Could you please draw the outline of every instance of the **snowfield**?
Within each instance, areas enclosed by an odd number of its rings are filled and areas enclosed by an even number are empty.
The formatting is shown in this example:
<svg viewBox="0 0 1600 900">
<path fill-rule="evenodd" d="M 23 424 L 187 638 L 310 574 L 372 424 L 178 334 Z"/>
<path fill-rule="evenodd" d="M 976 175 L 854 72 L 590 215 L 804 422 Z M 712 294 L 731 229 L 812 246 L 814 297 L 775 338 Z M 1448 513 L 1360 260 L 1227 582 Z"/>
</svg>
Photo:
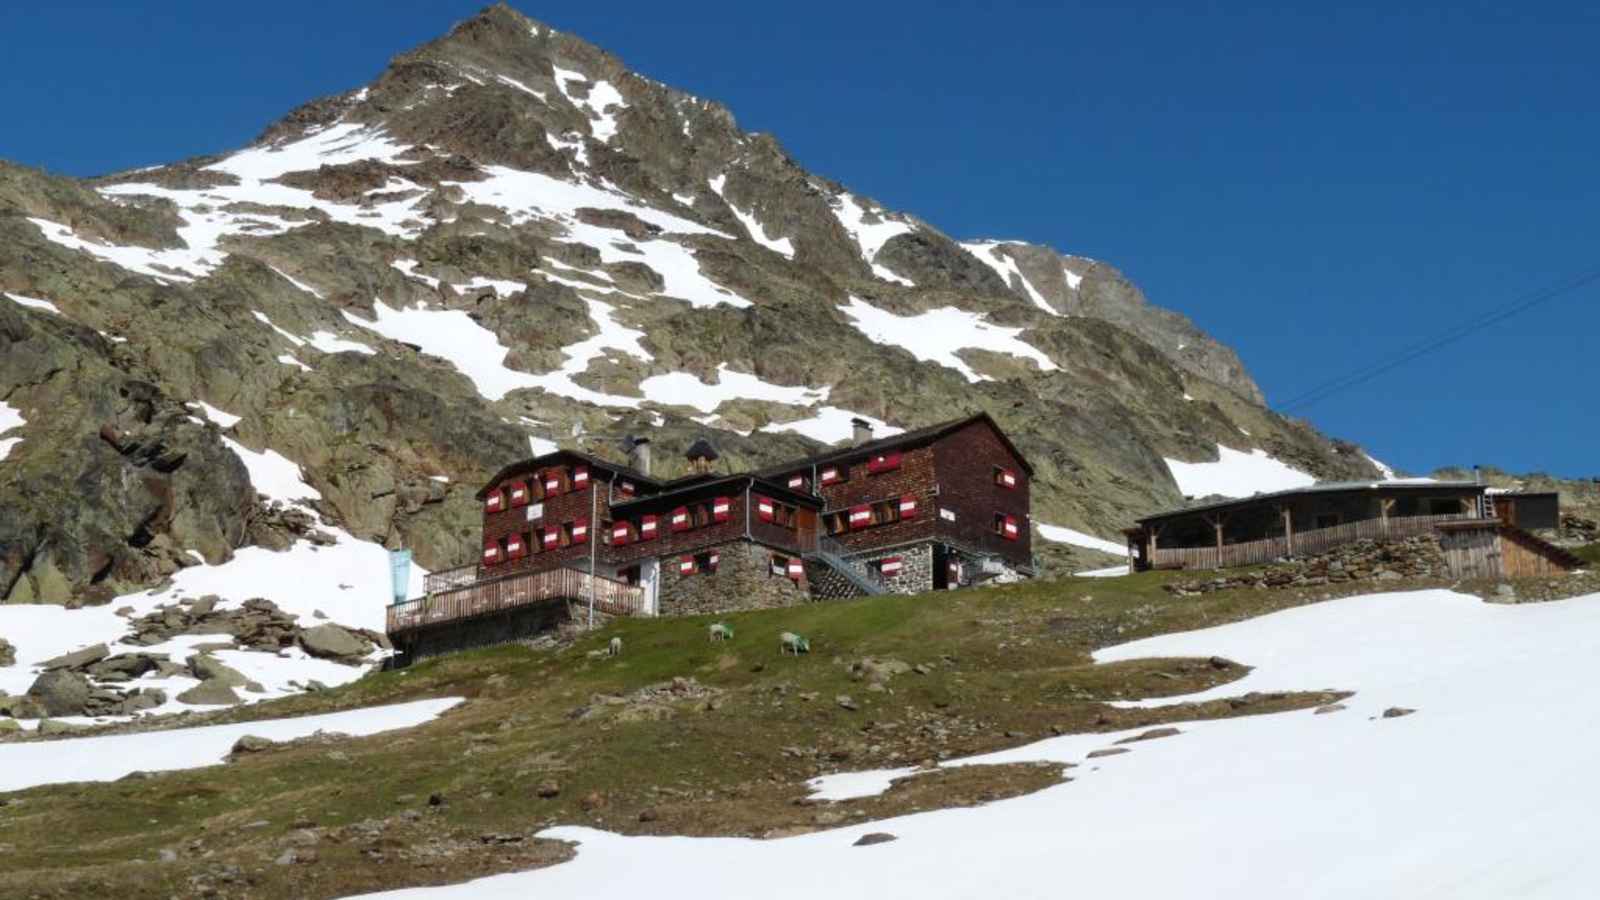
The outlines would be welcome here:
<svg viewBox="0 0 1600 900">
<path fill-rule="evenodd" d="M 306 737 L 318 732 L 363 736 L 416 726 L 431 720 L 462 702 L 462 698 L 444 698 L 301 717 L 128 734 L 108 735 L 0 745 L 0 793 L 42 785 L 74 782 L 113 781 L 135 771 L 154 772 L 197 768 L 221 763 L 241 736 L 253 735 L 280 742 Z"/>
<path fill-rule="evenodd" d="M 1101 538 L 1061 526 L 1040 523 L 1036 526 L 1041 536 L 1050 542 L 1064 543 L 1086 549 L 1095 550 L 1124 557 L 1128 551 L 1125 543 Z"/>
<path fill-rule="evenodd" d="M 850 303 L 839 307 L 850 319 L 853 326 L 876 344 L 901 347 L 921 361 L 930 361 L 958 371 L 970 382 L 988 381 L 993 379 L 974 370 L 957 355 L 963 349 L 981 349 L 1032 360 L 1041 371 L 1053 371 L 1059 368 L 1046 354 L 1018 338 L 1024 328 L 1010 328 L 986 323 L 984 314 L 965 311 L 954 307 L 942 307 L 918 314 L 902 316 L 874 306 L 857 297 L 850 296 Z"/>
<path fill-rule="evenodd" d="M 1197 498 L 1215 495 L 1230 497 L 1247 497 L 1252 495 L 1309 486 L 1317 482 L 1313 476 L 1293 468 L 1272 457 L 1263 450 L 1240 451 L 1218 444 L 1219 460 L 1214 462 L 1190 463 L 1172 459 L 1163 459 L 1184 496 Z"/>
<path fill-rule="evenodd" d="M 1138 732 L 1065 736 L 951 765 L 1036 761 L 1071 763 L 1069 783 L 977 808 L 941 810 L 777 840 L 622 837 L 584 827 L 557 827 L 541 834 L 579 842 L 577 859 L 548 869 L 497 876 L 459 885 L 369 895 L 417 900 L 642 896 L 749 897 L 757 884 L 762 898 L 1055 898 L 1081 896 L 1283 898 L 1590 898 L 1600 877 L 1590 829 L 1597 789 L 1592 750 L 1600 736 L 1600 710 L 1585 699 L 1586 686 L 1600 676 L 1600 594 L 1557 603 L 1500 606 L 1442 589 L 1340 599 L 1206 630 L 1150 638 L 1102 651 L 1097 660 L 1220 654 L 1256 667 L 1245 679 L 1195 697 L 1236 695 L 1254 691 L 1336 688 L 1357 691 L 1340 710 L 1325 714 L 1304 711 L 1181 724 L 1178 736 L 1129 744 L 1130 753 L 1093 760 L 1086 755 Z M 886 785 L 897 771 L 827 778 L 817 787 L 834 796 L 859 796 Z M 851 847 L 857 837 L 876 830 L 899 838 L 873 847 Z M 1405 717 L 1383 718 L 1390 706 L 1416 709 Z"/>
<path fill-rule="evenodd" d="M 26 423 L 20 411 L 0 400 L 0 461 L 4 461 L 13 448 L 22 441 L 22 437 L 3 437 L 6 433 L 15 429 L 19 429 Z"/>
<path fill-rule="evenodd" d="M 1020 282 L 1024 292 L 1034 305 L 1050 315 L 1057 316 L 1062 315 L 1052 307 L 1021 271 L 1015 260 L 999 250 L 1011 242 L 997 241 L 981 241 L 979 242 L 963 242 L 961 246 L 996 272 L 1008 287 L 1015 289 L 1015 283 Z"/>
</svg>

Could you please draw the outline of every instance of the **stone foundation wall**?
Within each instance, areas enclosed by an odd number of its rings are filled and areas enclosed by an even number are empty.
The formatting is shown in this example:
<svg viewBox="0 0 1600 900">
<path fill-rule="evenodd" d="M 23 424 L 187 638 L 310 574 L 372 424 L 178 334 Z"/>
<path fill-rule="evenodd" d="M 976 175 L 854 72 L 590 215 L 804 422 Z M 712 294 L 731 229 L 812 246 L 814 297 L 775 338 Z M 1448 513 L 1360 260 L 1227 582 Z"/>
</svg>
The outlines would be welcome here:
<svg viewBox="0 0 1600 900">
<path fill-rule="evenodd" d="M 586 617 L 586 610 L 570 609 L 566 600 L 551 600 L 511 609 L 495 615 L 464 621 L 446 623 L 393 637 L 396 654 L 386 667 L 403 667 L 418 660 L 448 653 L 523 640 L 554 631 L 582 616 Z"/>
<path fill-rule="evenodd" d="M 885 558 L 899 557 L 903 564 L 898 575 L 879 578 L 890 593 L 911 594 L 932 591 L 934 584 L 933 561 L 934 555 L 932 543 L 924 543 L 894 549 L 863 554 L 851 558 L 864 562 L 869 569 L 876 570 L 879 562 Z"/>
<path fill-rule="evenodd" d="M 1364 580 L 1393 581 L 1415 578 L 1449 578 L 1449 568 L 1435 536 L 1423 535 L 1396 541 L 1384 542 L 1364 540 L 1341 547 L 1322 555 L 1273 565 L 1264 569 L 1199 580 L 1169 583 L 1163 588 L 1176 596 L 1190 596 L 1214 591 L 1247 588 L 1281 588 L 1317 586 Z"/>
<path fill-rule="evenodd" d="M 720 558 L 717 572 L 684 575 L 679 572 L 677 556 L 663 559 L 658 609 L 660 615 L 685 615 L 782 607 L 807 602 L 811 599 L 806 578 L 797 584 L 788 577 L 771 573 L 771 559 L 774 553 L 785 556 L 791 555 L 749 542 L 738 541 L 706 549 L 716 551 Z"/>
</svg>

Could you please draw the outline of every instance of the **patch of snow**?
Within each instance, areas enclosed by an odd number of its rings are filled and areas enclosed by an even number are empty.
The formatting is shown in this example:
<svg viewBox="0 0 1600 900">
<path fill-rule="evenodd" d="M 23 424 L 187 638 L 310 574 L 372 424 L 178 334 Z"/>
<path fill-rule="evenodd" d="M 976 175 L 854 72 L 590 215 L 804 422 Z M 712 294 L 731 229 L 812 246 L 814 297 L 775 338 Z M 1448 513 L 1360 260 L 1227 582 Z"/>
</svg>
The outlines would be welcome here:
<svg viewBox="0 0 1600 900">
<path fill-rule="evenodd" d="M 520 81 L 501 74 L 496 74 L 495 78 L 500 82 L 532 96 L 544 103 L 548 103 L 545 93 L 532 88 Z"/>
<path fill-rule="evenodd" d="M 608 143 L 617 132 L 616 110 L 627 109 L 627 104 L 618 90 L 606 80 L 591 80 L 580 72 L 553 65 L 554 81 L 563 94 L 573 105 L 586 110 L 592 115 L 591 130 L 594 137 L 603 143 Z M 586 97 L 577 97 L 568 87 L 568 81 L 587 82 L 591 85 Z"/>
<path fill-rule="evenodd" d="M 269 265 L 268 268 L 299 290 L 310 294 L 319 299 L 325 299 L 324 294 L 320 291 L 296 279 L 274 266 Z"/>
<path fill-rule="evenodd" d="M 256 492 L 270 499 L 289 503 L 323 498 L 320 492 L 303 480 L 299 466 L 270 448 L 262 451 L 253 451 L 230 437 L 222 437 L 223 443 L 238 456 L 249 474 L 252 485 Z"/>
<path fill-rule="evenodd" d="M 353 352 L 364 355 L 375 355 L 376 351 L 369 346 L 361 343 L 341 338 L 329 331 L 319 330 L 312 333 L 306 340 L 309 345 L 322 352 L 331 354 L 345 352 Z"/>
<path fill-rule="evenodd" d="M 96 736 L 40 742 L 14 743 L 0 746 L 0 792 L 16 791 L 41 785 L 73 782 L 114 781 L 134 771 L 175 771 L 221 764 L 239 737 L 254 735 L 277 741 L 295 740 L 321 731 L 363 736 L 407 728 L 428 722 L 462 702 L 461 698 L 441 698 L 309 716 L 151 732 Z"/>
<path fill-rule="evenodd" d="M 1063 266 L 1063 274 L 1069 288 L 1074 291 L 1078 290 L 1084 277 Z"/>
<path fill-rule="evenodd" d="M 1321 716 L 1309 710 L 1180 723 L 1180 735 L 1126 745 L 1127 754 L 1091 760 L 1087 755 L 1146 729 L 1059 737 L 950 764 L 1072 763 L 1071 782 L 980 806 L 919 813 L 779 839 L 620 836 L 577 825 L 546 829 L 539 836 L 579 843 L 574 861 L 455 885 L 372 895 L 413 900 L 564 898 L 648 895 L 667 885 L 694 884 L 697 896 L 744 896 L 757 881 L 766 900 L 799 900 L 818 896 L 952 898 L 1089 896 L 1258 898 L 1447 897 L 1469 900 L 1588 897 L 1600 876 L 1588 823 L 1593 820 L 1593 746 L 1600 737 L 1600 719 L 1574 700 L 1573 688 L 1600 677 L 1593 636 L 1600 631 L 1600 595 L 1546 604 L 1496 605 L 1443 590 L 1336 599 L 1202 631 L 1165 635 L 1098 651 L 1096 661 L 1221 655 L 1253 667 L 1242 679 L 1168 703 L 1273 691 L 1354 690 L 1343 710 Z M 899 840 L 871 849 L 851 845 L 871 831 L 891 831 Z M 1404 718 L 1382 718 L 1395 705 L 1417 710 Z"/>
<path fill-rule="evenodd" d="M 916 767 L 901 768 L 842 773 L 811 778 L 807 783 L 811 790 L 808 800 L 834 802 L 880 795 L 891 787 L 893 781 L 919 772 Z"/>
<path fill-rule="evenodd" d="M 229 413 L 208 404 L 203 401 L 194 401 L 185 405 L 199 408 L 207 420 L 216 424 L 224 430 L 231 428 L 243 419 L 242 417 Z"/>
<path fill-rule="evenodd" d="M 1187 393 L 1183 393 L 1182 398 L 1187 402 L 1194 402 L 1194 397 Z"/>
<path fill-rule="evenodd" d="M 1064 543 L 1082 548 L 1095 550 L 1120 556 L 1125 556 L 1127 552 L 1127 544 L 1097 537 L 1066 527 L 1040 523 L 1036 525 L 1041 536 L 1047 540 L 1058 543 Z"/>
<path fill-rule="evenodd" d="M 1083 571 L 1074 573 L 1076 577 L 1091 577 L 1095 578 L 1120 577 L 1130 574 L 1130 567 L 1126 565 L 1122 565 L 1099 569 Z"/>
<path fill-rule="evenodd" d="M 54 303 L 42 299 L 27 297 L 10 293 L 4 293 L 7 297 L 16 303 L 25 307 L 46 311 L 62 317 L 62 312 Z"/>
<path fill-rule="evenodd" d="M 419 234 L 422 215 L 415 207 L 422 194 L 387 201 L 347 204 L 316 198 L 312 191 L 288 186 L 276 180 L 286 174 L 369 160 L 394 165 L 413 164 L 400 156 L 413 148 L 392 142 L 381 129 L 353 123 L 340 123 L 280 144 L 249 147 L 204 168 L 237 177 L 238 184 L 179 190 L 149 183 L 115 184 L 98 189 L 106 197 L 150 196 L 173 201 L 184 224 L 176 230 L 185 247 L 159 250 L 98 244 L 82 240 L 60 224 L 34 220 L 50 239 L 137 272 L 165 281 L 187 281 L 210 274 L 228 254 L 219 248 L 223 239 L 233 235 L 279 234 L 312 223 L 313 219 L 293 220 L 270 214 L 229 211 L 235 203 L 320 211 L 333 221 L 373 228 L 395 237 L 412 238 Z"/>
<path fill-rule="evenodd" d="M 784 386 L 767 382 L 754 375 L 731 370 L 725 362 L 717 368 L 717 381 L 707 384 L 688 372 L 674 372 L 649 377 L 638 385 L 647 400 L 664 405 L 691 406 L 705 413 L 713 413 L 722 403 L 732 400 L 747 399 L 801 406 L 809 406 L 828 400 L 830 388 L 815 389 L 803 386 Z"/>
<path fill-rule="evenodd" d="M 760 430 L 767 433 L 794 432 L 824 444 L 832 444 L 851 438 L 853 434 L 852 419 L 861 418 L 872 424 L 874 436 L 879 438 L 901 434 L 904 430 L 870 416 L 834 406 L 823 406 L 810 418 L 765 425 Z"/>
<path fill-rule="evenodd" d="M 529 435 L 530 450 L 533 457 L 538 457 L 557 452 L 560 448 L 558 444 L 550 440 L 535 436 Z"/>
<path fill-rule="evenodd" d="M 13 448 L 24 439 L 20 437 L 6 438 L 2 436 L 9 432 L 20 428 L 27 423 L 19 410 L 0 400 L 0 461 L 5 460 Z"/>
<path fill-rule="evenodd" d="M 856 243 L 864 259 L 871 267 L 875 275 L 883 280 L 908 286 L 915 286 L 912 281 L 877 263 L 876 256 L 885 244 L 894 237 L 914 230 L 914 226 L 902 220 L 890 219 L 888 211 L 880 209 L 870 209 L 849 193 L 842 193 L 834 197 L 830 205 L 838 221 Z M 877 221 L 868 221 L 869 216 Z"/>
<path fill-rule="evenodd" d="M 1313 476 L 1293 468 L 1272 457 L 1263 450 L 1240 451 L 1218 444 L 1219 461 L 1191 463 L 1170 459 L 1164 459 L 1181 493 L 1189 497 L 1204 497 L 1214 495 L 1229 497 L 1242 497 L 1313 485 L 1316 480 Z"/>
<path fill-rule="evenodd" d="M 1386 481 L 1394 481 L 1399 480 L 1394 469 L 1373 457 L 1369 454 L 1364 453 L 1365 459 L 1377 469 L 1382 479 Z"/>
<path fill-rule="evenodd" d="M 919 360 L 935 362 L 959 372 L 971 382 L 993 380 L 974 370 L 956 354 L 962 349 L 982 349 L 1032 360 L 1043 371 L 1054 371 L 1059 367 L 1042 352 L 1018 338 L 1024 328 L 1009 328 L 986 323 L 983 314 L 964 311 L 954 307 L 942 307 L 918 314 L 903 316 L 875 307 L 852 295 L 848 306 L 839 306 L 851 319 L 854 326 L 875 343 L 903 348 Z"/>
<path fill-rule="evenodd" d="M 709 180 L 709 184 L 713 191 L 726 202 L 729 208 L 744 227 L 754 241 L 790 259 L 794 258 L 795 251 L 791 240 L 786 237 L 774 239 L 768 237 L 764 227 L 753 214 L 743 211 L 723 193 L 727 176 L 720 174 Z"/>
<path fill-rule="evenodd" d="M 302 362 L 291 354 L 280 354 L 276 359 L 279 363 L 290 366 L 296 367 L 307 372 L 312 371 L 311 367 Z"/>
<path fill-rule="evenodd" d="M 1004 252 L 1003 248 L 1014 242 L 987 241 L 963 242 L 961 246 L 996 272 L 1007 286 L 1013 288 L 1019 283 L 1024 293 L 1037 307 L 1051 315 L 1061 316 L 1034 287 L 1023 273 L 1015 260 Z"/>
</svg>

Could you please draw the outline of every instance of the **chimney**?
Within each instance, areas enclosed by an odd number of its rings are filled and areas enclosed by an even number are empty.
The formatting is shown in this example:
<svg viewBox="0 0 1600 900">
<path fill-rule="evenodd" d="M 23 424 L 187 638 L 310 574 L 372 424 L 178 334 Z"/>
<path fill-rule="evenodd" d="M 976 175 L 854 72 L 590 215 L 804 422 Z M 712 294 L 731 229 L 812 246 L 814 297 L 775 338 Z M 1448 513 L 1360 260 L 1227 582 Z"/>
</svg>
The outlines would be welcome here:
<svg viewBox="0 0 1600 900">
<path fill-rule="evenodd" d="M 629 465 L 634 469 L 642 474 L 647 476 L 651 474 L 651 464 L 650 441 L 648 437 L 634 437 L 630 439 L 631 445 L 629 451 Z"/>
<path fill-rule="evenodd" d="M 861 417 L 851 418 L 851 423 L 853 431 L 852 440 L 852 446 L 858 446 L 868 442 L 872 439 L 872 427 L 871 423 Z"/>
<path fill-rule="evenodd" d="M 1481 466 L 1474 464 L 1473 469 L 1474 476 L 1473 479 L 1475 484 L 1483 484 Z"/>
</svg>

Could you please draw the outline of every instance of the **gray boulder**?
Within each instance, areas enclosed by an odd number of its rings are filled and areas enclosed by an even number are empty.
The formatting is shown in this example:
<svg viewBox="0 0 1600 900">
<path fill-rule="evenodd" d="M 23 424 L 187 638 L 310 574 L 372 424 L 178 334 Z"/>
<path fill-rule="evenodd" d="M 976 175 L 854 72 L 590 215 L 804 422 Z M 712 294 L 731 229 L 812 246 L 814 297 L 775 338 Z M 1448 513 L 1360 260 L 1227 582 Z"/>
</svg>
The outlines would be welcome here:
<svg viewBox="0 0 1600 900">
<path fill-rule="evenodd" d="M 15 662 L 15 647 L 3 638 L 0 638 L 0 667 L 13 665 Z"/>
<path fill-rule="evenodd" d="M 129 714 L 157 708 L 167 702 L 167 694 L 160 689 L 148 688 L 130 693 L 122 702 L 121 711 L 125 714 Z"/>
<path fill-rule="evenodd" d="M 216 681 L 229 687 L 244 687 L 250 682 L 243 674 L 223 663 L 212 655 L 202 653 L 191 656 L 188 661 L 189 669 L 193 676 L 204 682 Z"/>
<path fill-rule="evenodd" d="M 240 699 L 230 686 L 216 680 L 202 682 L 198 685 L 178 695 L 176 699 L 180 702 L 192 705 L 226 705 L 239 703 Z"/>
<path fill-rule="evenodd" d="M 372 650 L 372 644 L 346 629 L 334 624 L 323 624 L 303 631 L 299 636 L 300 645 L 309 654 L 315 657 L 353 664 Z"/>
<path fill-rule="evenodd" d="M 85 730 L 89 726 L 77 725 L 44 718 L 39 724 L 37 733 L 44 736 L 75 733 Z"/>
<path fill-rule="evenodd" d="M 91 699 L 93 691 L 91 683 L 84 675 L 65 669 L 55 669 L 39 675 L 28 691 L 28 696 L 36 700 L 46 715 L 53 716 L 82 715 Z"/>
<path fill-rule="evenodd" d="M 249 734 L 239 737 L 232 748 L 231 753 L 236 755 L 261 752 L 269 750 L 275 746 L 275 741 L 262 737 Z"/>
<path fill-rule="evenodd" d="M 79 669 L 104 659 L 109 655 L 109 650 L 103 642 L 86 648 L 47 660 L 41 664 L 45 670 L 68 669 Z"/>
</svg>

